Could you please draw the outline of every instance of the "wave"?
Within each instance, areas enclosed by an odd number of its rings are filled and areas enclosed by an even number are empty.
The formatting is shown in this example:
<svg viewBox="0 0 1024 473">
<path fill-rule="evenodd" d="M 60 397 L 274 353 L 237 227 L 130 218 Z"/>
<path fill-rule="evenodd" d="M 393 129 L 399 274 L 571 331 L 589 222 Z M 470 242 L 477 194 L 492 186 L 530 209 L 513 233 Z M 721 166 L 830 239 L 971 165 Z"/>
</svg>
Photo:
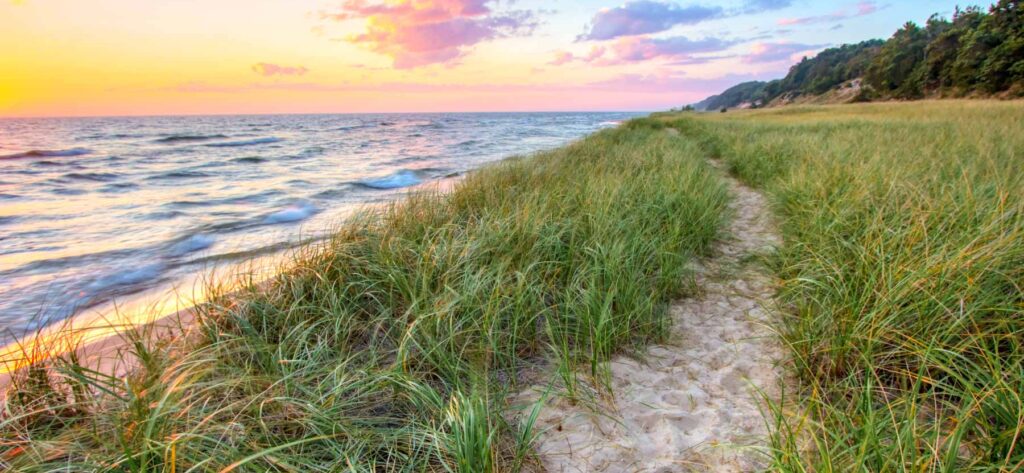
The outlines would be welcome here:
<svg viewBox="0 0 1024 473">
<path fill-rule="evenodd" d="M 212 176 L 206 172 L 185 170 L 183 171 L 174 171 L 147 177 L 146 180 L 158 180 L 179 179 L 200 178 Z"/>
<path fill-rule="evenodd" d="M 114 139 L 120 139 L 141 138 L 150 136 L 146 134 L 134 133 L 119 133 L 109 134 L 101 133 L 97 133 L 83 136 L 80 139 L 89 140 Z"/>
<path fill-rule="evenodd" d="M 101 188 L 99 192 L 110 193 L 114 193 L 125 192 L 133 190 L 139 188 L 139 185 L 131 182 L 121 182 L 115 183 L 108 184 Z"/>
<path fill-rule="evenodd" d="M 62 176 L 68 179 L 89 181 L 98 182 L 107 182 L 113 179 L 120 177 L 120 175 L 115 173 L 93 172 L 89 172 L 85 173 L 69 173 Z"/>
<path fill-rule="evenodd" d="M 143 283 L 152 281 L 160 277 L 167 266 L 162 263 L 154 263 L 143 266 L 109 273 L 98 278 L 89 283 L 87 287 L 96 293 L 115 289 L 124 292 L 135 292 L 143 288 L 130 286 L 137 286 Z"/>
<path fill-rule="evenodd" d="M 61 256 L 25 262 L 19 266 L 8 269 L 0 270 L 0 276 L 6 276 L 12 274 L 47 271 L 54 269 L 62 269 L 79 266 L 84 266 L 101 263 L 103 261 L 114 261 L 127 259 L 135 255 L 138 250 L 130 248 L 117 249 L 80 254 Z M 21 235 L 39 234 L 37 232 L 26 232 Z"/>
<path fill-rule="evenodd" d="M 167 220 L 185 216 L 188 215 L 184 212 L 175 210 L 171 210 L 167 211 L 159 211 L 153 212 L 140 216 L 141 219 L 146 220 L 153 220 L 157 221 L 162 220 Z"/>
<path fill-rule="evenodd" d="M 361 123 L 359 124 L 347 125 L 339 126 L 332 131 L 345 131 L 364 128 L 369 128 L 373 126 L 368 124 Z"/>
<path fill-rule="evenodd" d="M 25 152 L 6 155 L 0 155 L 0 160 L 5 159 L 38 158 L 36 157 L 70 157 L 83 155 L 92 153 L 92 150 L 85 148 L 70 148 L 72 149 L 56 150 L 33 150 Z"/>
<path fill-rule="evenodd" d="M 171 208 L 189 208 L 239 204 L 259 202 L 265 201 L 269 197 L 281 195 L 282 191 L 273 189 L 270 189 L 250 194 L 230 196 L 218 199 L 214 198 L 210 198 L 199 200 L 177 200 L 164 203 L 162 207 Z"/>
<path fill-rule="evenodd" d="M 51 189 L 49 192 L 56 195 L 73 196 L 83 195 L 87 193 L 87 191 L 81 189 L 65 188 L 58 188 L 56 189 Z"/>
<path fill-rule="evenodd" d="M 290 206 L 287 208 L 267 215 L 264 219 L 264 223 L 271 224 L 296 222 L 307 218 L 318 212 L 317 208 L 311 204 L 306 202 L 302 202 Z"/>
<path fill-rule="evenodd" d="M 321 199 L 325 200 L 334 199 L 338 198 L 343 197 L 348 194 L 348 189 L 344 188 L 334 188 L 321 191 L 311 196 L 316 199 Z"/>
<path fill-rule="evenodd" d="M 416 172 L 409 170 L 402 170 L 383 177 L 362 180 L 357 182 L 358 185 L 375 189 L 393 189 L 418 185 L 422 182 Z"/>
<path fill-rule="evenodd" d="M 189 253 L 206 249 L 213 245 L 216 241 L 214 237 L 206 234 L 198 233 L 180 240 L 172 246 L 171 253 L 176 256 L 182 256 Z"/>
<path fill-rule="evenodd" d="M 325 148 L 320 146 L 315 146 L 306 148 L 297 154 L 288 156 L 289 159 L 298 160 L 316 156 L 324 153 Z"/>
<path fill-rule="evenodd" d="M 50 160 L 40 160 L 32 162 L 32 165 L 37 166 L 42 166 L 46 167 L 55 166 L 66 166 L 67 162 L 56 161 Z"/>
<path fill-rule="evenodd" d="M 266 137 L 264 138 L 259 138 L 248 140 L 233 141 L 216 143 L 209 143 L 204 146 L 210 147 L 238 147 L 274 143 L 282 141 L 282 138 L 272 137 Z"/>
<path fill-rule="evenodd" d="M 155 140 L 156 142 L 170 144 L 175 143 L 207 141 L 217 139 L 224 139 L 229 137 L 223 134 L 215 134 L 213 135 L 172 135 Z"/>
<path fill-rule="evenodd" d="M 246 157 L 236 158 L 231 160 L 232 162 L 252 164 L 262 163 L 267 161 L 269 159 L 265 158 L 256 156 L 250 156 Z"/>
</svg>

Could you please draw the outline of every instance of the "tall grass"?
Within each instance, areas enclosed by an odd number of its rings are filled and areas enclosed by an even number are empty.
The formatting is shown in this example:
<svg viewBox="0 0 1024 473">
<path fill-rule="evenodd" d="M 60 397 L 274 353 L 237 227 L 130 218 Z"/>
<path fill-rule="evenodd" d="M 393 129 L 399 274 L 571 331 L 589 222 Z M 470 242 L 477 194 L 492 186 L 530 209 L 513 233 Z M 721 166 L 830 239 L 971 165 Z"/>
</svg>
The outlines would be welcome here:
<svg viewBox="0 0 1024 473">
<path fill-rule="evenodd" d="M 271 282 L 220 295 L 197 309 L 198 337 L 158 344 L 140 338 L 127 346 L 137 367 L 129 377 L 117 378 L 87 370 L 69 355 L 19 375 L 4 403 L 0 431 L 0 467 L 20 471 L 251 471 L 300 472 L 329 471 L 515 471 L 530 462 L 531 421 L 508 422 L 508 394 L 518 390 L 524 372 L 543 367 L 601 376 L 596 363 L 662 338 L 667 332 L 666 303 L 688 289 L 685 262 L 708 249 L 723 221 L 728 193 L 692 142 L 660 131 L 660 123 L 640 119 L 551 152 L 504 161 L 471 174 L 449 194 L 420 193 L 344 227 L 329 242 L 302 250 Z"/>
<path fill-rule="evenodd" d="M 661 118 L 726 161 L 735 176 L 770 193 L 780 216 L 785 243 L 774 264 L 784 281 L 785 318 L 779 329 L 793 351 L 802 397 L 801 407 L 774 406 L 775 469 L 786 471 L 1018 471 L 1024 469 L 1024 163 L 1024 102 L 949 102 L 789 108 L 693 117 L 675 116 Z"/>
</svg>

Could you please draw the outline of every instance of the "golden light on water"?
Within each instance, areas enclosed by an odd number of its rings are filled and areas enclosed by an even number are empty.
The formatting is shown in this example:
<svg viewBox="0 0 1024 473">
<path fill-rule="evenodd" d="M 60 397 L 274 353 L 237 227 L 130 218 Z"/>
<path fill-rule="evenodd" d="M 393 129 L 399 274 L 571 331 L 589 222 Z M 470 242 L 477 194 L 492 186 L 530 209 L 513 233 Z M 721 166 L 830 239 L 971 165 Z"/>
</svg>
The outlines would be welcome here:
<svg viewBox="0 0 1024 473">
<path fill-rule="evenodd" d="M 192 308 L 209 300 L 213 287 L 213 295 L 232 292 L 253 281 L 262 281 L 274 274 L 271 269 L 289 258 L 286 253 L 267 256 L 243 263 L 230 265 L 198 275 L 181 282 L 172 289 L 159 288 L 132 295 L 123 299 L 84 310 L 66 321 L 52 324 L 31 335 L 0 348 L 0 375 L 8 374 L 36 363 L 62 355 L 75 349 L 87 367 L 113 361 L 118 355 L 117 351 L 126 348 L 126 342 L 133 333 L 145 335 L 150 332 L 175 337 L 193 321 Z"/>
</svg>

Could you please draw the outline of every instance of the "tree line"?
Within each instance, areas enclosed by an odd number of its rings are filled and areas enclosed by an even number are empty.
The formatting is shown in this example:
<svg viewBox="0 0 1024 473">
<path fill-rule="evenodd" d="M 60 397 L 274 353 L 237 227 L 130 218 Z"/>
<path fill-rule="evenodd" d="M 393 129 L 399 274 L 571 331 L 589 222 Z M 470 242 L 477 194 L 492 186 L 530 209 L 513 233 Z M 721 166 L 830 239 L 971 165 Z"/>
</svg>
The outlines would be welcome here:
<svg viewBox="0 0 1024 473">
<path fill-rule="evenodd" d="M 872 40 L 826 49 L 813 58 L 804 58 L 792 67 L 785 78 L 766 82 L 755 81 L 743 83 L 692 106 L 697 109 L 706 110 L 735 107 L 745 103 L 756 107 L 805 95 L 821 95 L 853 81 L 859 88 L 850 100 L 861 101 L 896 99 L 910 100 L 931 97 L 1024 96 L 1024 9 L 1018 0 L 1001 0 L 984 10 L 980 7 L 956 8 L 951 20 L 933 14 L 923 26 L 908 21 L 887 40 Z"/>
</svg>

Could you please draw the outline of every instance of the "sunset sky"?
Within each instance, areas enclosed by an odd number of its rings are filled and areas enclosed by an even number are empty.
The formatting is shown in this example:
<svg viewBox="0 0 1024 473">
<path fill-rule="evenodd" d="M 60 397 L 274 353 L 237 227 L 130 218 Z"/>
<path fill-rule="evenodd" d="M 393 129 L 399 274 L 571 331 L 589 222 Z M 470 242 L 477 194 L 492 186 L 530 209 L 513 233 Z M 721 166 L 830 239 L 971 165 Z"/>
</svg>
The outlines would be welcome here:
<svg viewBox="0 0 1024 473">
<path fill-rule="evenodd" d="M 310 1 L 266 0 L 0 0 L 0 116 L 67 116 L 183 114 L 563 110 L 657 110 L 690 103 L 744 80 L 779 78 L 797 59 L 833 45 L 888 36 L 907 20 L 922 22 L 933 12 L 949 16 L 957 2 L 946 0 L 896 1 L 733 0 L 635 1 L 545 1 L 425 0 L 380 2 L 372 0 Z"/>
</svg>

